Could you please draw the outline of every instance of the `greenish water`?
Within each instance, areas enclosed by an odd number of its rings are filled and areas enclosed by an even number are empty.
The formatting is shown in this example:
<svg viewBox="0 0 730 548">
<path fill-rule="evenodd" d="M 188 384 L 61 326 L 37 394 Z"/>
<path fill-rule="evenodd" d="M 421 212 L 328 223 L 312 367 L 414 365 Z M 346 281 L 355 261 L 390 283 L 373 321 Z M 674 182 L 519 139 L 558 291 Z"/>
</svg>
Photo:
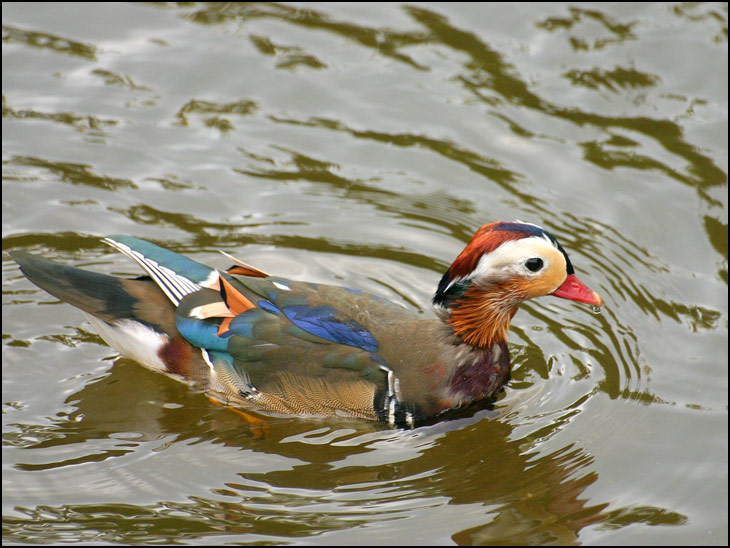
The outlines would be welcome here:
<svg viewBox="0 0 730 548">
<path fill-rule="evenodd" d="M 218 248 L 282 277 L 359 287 L 426 314 L 437 281 L 477 227 L 495 220 L 523 219 L 551 230 L 567 250 L 580 277 L 602 295 L 607 305 L 598 316 L 587 307 L 546 297 L 522 306 L 509 337 L 514 377 L 492 411 L 408 432 L 355 421 L 270 419 L 259 429 L 186 387 L 115 355 L 75 310 L 32 286 L 3 253 L 3 543 L 376 544 L 727 544 L 727 325 L 727 3 L 411 4 L 250 3 L 118 4 L 3 3 L 3 251 L 24 249 L 67 264 L 119 275 L 139 275 L 136 266 L 100 242 L 100 236 L 122 233 L 149 239 L 215 266 L 228 266 Z"/>
</svg>

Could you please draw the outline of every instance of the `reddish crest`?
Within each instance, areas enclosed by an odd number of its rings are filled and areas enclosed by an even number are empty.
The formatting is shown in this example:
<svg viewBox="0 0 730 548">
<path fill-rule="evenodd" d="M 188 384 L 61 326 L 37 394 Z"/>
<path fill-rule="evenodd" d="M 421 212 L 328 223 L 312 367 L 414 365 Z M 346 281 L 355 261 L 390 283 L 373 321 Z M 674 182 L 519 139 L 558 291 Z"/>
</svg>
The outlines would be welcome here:
<svg viewBox="0 0 730 548">
<path fill-rule="evenodd" d="M 449 273 L 451 279 L 465 277 L 475 270 L 479 261 L 483 255 L 493 251 L 506 241 L 517 240 L 534 235 L 534 226 L 521 223 L 495 222 L 484 225 L 474 234 L 465 248 L 450 266 Z"/>
</svg>

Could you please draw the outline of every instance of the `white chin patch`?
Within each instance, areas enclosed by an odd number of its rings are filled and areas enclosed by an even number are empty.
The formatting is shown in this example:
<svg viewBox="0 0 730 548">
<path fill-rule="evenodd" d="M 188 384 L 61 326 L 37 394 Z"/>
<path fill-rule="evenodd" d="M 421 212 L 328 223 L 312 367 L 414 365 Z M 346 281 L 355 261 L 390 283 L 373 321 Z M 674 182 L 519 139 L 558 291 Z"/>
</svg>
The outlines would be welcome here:
<svg viewBox="0 0 730 548">
<path fill-rule="evenodd" d="M 113 348 L 126 358 L 132 359 L 144 366 L 155 371 L 166 372 L 166 366 L 157 353 L 169 341 L 168 337 L 139 322 L 127 319 L 116 321 L 113 325 L 103 321 L 89 314 L 84 314 L 107 344 Z"/>
</svg>

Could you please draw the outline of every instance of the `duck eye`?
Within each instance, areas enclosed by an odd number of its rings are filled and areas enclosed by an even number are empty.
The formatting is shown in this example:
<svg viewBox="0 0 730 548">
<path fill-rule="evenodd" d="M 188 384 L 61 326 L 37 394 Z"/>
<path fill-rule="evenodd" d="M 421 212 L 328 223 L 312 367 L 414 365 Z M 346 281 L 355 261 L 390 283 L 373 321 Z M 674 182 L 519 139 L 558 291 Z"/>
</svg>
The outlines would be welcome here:
<svg viewBox="0 0 730 548">
<path fill-rule="evenodd" d="M 538 272 L 543 266 L 543 260 L 540 258 L 529 258 L 525 263 L 526 268 L 532 272 Z"/>
</svg>

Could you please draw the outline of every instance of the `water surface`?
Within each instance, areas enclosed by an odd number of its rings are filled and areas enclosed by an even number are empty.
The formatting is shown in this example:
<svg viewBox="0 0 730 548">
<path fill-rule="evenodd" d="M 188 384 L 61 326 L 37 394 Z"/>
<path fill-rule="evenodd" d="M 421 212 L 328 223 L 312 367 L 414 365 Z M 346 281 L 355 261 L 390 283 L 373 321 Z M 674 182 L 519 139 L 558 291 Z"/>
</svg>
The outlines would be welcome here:
<svg viewBox="0 0 730 548">
<path fill-rule="evenodd" d="M 602 294 L 607 305 L 599 316 L 580 304 L 545 297 L 525 305 L 515 318 L 510 338 L 514 377 L 493 408 L 462 419 L 404 432 L 358 421 L 277 419 L 251 424 L 182 385 L 119 357 L 101 341 L 79 313 L 28 283 L 5 253 L 3 259 L 3 541 L 12 543 L 483 544 L 727 544 L 727 3 L 588 3 L 556 4 L 360 3 L 59 4 L 3 3 L 3 250 L 26 250 L 68 264 L 117 275 L 139 275 L 137 267 L 99 241 L 116 232 L 149 239 L 214 266 L 228 267 L 218 248 L 284 277 L 362 288 L 426 315 L 437 281 L 474 231 L 487 221 L 520 219 L 544 226 L 562 242 L 582 280 Z"/>
</svg>

